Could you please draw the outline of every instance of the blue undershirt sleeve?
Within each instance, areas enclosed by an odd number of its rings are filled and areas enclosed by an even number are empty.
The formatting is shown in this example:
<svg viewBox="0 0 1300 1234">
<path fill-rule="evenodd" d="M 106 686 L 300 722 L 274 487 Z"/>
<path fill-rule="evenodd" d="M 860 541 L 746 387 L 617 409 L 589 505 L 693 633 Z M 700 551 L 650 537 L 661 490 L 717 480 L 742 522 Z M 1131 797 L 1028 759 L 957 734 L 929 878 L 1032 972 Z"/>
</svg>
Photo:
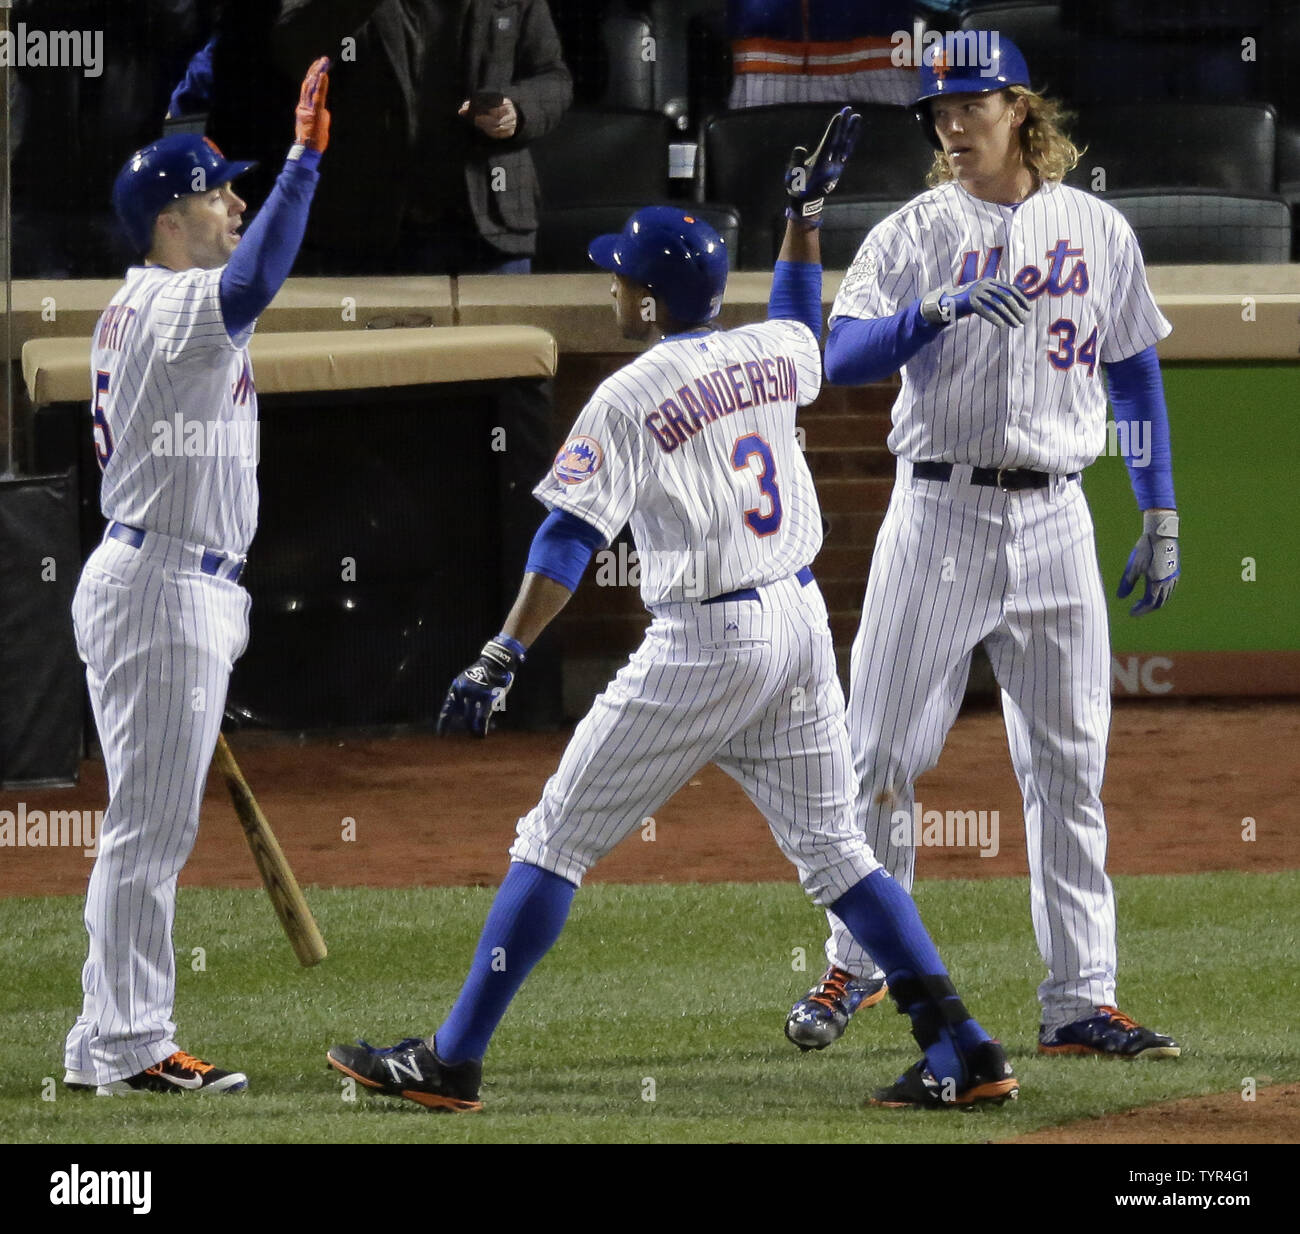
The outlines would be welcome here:
<svg viewBox="0 0 1300 1234">
<path fill-rule="evenodd" d="M 825 370 L 828 381 L 840 385 L 861 385 L 884 380 L 896 372 L 922 347 L 936 338 L 944 327 L 926 322 L 920 315 L 920 298 L 890 317 L 865 319 L 852 317 L 838 317 L 832 322 L 825 353 Z"/>
<path fill-rule="evenodd" d="M 525 573 L 537 573 L 553 580 L 571 592 L 575 592 L 594 551 L 605 545 L 605 536 L 585 520 L 557 508 L 551 511 L 539 528 L 532 542 L 525 568 Z"/>
<path fill-rule="evenodd" d="M 1105 369 L 1120 451 L 1127 467 L 1133 492 L 1141 509 L 1176 508 L 1168 418 L 1156 349 L 1154 345 L 1124 360 L 1106 364 Z"/>
<path fill-rule="evenodd" d="M 820 339 L 822 331 L 822 267 L 819 263 L 779 261 L 775 265 L 768 309 L 768 319 L 791 319 L 801 321 L 811 329 L 815 337 Z"/>
<path fill-rule="evenodd" d="M 310 204 L 319 178 L 320 153 L 307 147 L 299 159 L 287 159 L 270 195 L 256 218 L 248 227 L 223 271 L 220 282 L 221 307 L 227 331 L 233 337 L 251 325 L 276 295 L 291 270 L 305 231 Z"/>
<path fill-rule="evenodd" d="M 210 105 L 213 85 L 213 71 L 212 58 L 217 41 L 214 35 L 192 58 L 188 64 L 185 76 L 175 89 L 169 101 L 168 116 L 178 118 L 204 111 Z"/>
</svg>

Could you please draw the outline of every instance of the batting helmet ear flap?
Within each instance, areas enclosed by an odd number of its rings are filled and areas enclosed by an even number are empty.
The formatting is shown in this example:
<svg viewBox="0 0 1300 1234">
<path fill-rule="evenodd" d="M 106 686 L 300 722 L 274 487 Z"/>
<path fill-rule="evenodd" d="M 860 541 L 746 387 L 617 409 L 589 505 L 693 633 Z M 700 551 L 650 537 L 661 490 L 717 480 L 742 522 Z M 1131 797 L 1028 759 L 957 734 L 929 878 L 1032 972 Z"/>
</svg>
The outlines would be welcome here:
<svg viewBox="0 0 1300 1234">
<path fill-rule="evenodd" d="M 930 110 L 930 100 L 926 99 L 919 102 L 915 105 L 913 111 L 928 142 L 937 150 L 942 150 L 942 143 L 938 137 L 936 128 Z"/>
</svg>

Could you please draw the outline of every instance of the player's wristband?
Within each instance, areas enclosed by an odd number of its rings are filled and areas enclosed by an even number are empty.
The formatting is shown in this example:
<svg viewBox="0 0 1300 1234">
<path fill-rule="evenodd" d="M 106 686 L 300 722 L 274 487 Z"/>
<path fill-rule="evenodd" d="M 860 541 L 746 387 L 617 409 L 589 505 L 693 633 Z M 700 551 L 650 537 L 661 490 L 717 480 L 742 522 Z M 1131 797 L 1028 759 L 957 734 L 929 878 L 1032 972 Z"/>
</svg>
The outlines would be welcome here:
<svg viewBox="0 0 1300 1234">
<path fill-rule="evenodd" d="M 812 200 L 800 202 L 792 199 L 785 211 L 785 217 L 789 220 L 799 222 L 814 228 L 820 228 L 823 222 L 821 215 L 824 204 L 825 198 L 821 197 Z"/>
<path fill-rule="evenodd" d="M 312 169 L 317 169 L 322 156 L 322 152 L 301 143 L 295 143 L 290 149 L 287 156 L 286 163 L 293 163 L 300 162 L 305 166 Z"/>
<path fill-rule="evenodd" d="M 954 319 L 954 303 L 946 288 L 931 290 L 920 300 L 919 309 L 921 318 L 928 324 L 936 326 L 949 325 Z"/>
<path fill-rule="evenodd" d="M 498 645 L 506 650 L 513 657 L 522 663 L 526 658 L 526 649 L 523 644 L 505 633 L 501 632 L 483 648 L 483 654 L 499 661 L 499 657 L 492 654 L 491 649 L 495 650 L 494 644 Z M 512 669 L 513 665 L 503 663 L 502 667 Z"/>
</svg>

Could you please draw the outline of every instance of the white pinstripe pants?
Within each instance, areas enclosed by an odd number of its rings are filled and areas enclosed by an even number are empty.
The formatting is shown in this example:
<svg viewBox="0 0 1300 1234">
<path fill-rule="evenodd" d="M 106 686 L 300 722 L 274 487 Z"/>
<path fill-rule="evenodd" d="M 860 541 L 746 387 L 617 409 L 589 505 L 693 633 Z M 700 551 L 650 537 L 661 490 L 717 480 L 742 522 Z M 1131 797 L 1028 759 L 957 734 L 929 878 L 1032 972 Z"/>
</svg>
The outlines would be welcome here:
<svg viewBox="0 0 1300 1234">
<path fill-rule="evenodd" d="M 711 760 L 738 781 L 765 817 L 780 848 L 798 868 L 805 890 L 820 905 L 830 904 L 878 866 L 853 818 L 851 758 L 825 605 L 815 581 L 805 586 L 790 578 L 761 588 L 761 600 L 657 605 L 643 643 L 581 720 L 537 806 L 520 820 L 510 858 L 539 866 L 579 885 L 584 874 Z"/>
<path fill-rule="evenodd" d="M 200 550 L 150 533 L 140 550 L 107 538 L 87 560 L 74 598 L 73 617 L 79 654 L 87 666 L 89 692 L 106 764 L 109 797 L 84 908 L 89 947 L 82 975 L 84 1006 L 67 1039 L 64 1060 L 70 1079 L 103 1084 L 137 1074 L 178 1050 L 172 1017 L 176 974 L 172 932 L 178 876 L 196 840 L 202 792 L 220 727 L 231 669 L 247 644 L 249 595 L 238 583 L 199 572 Z"/>
<path fill-rule="evenodd" d="M 1108 841 L 1100 798 L 1110 718 L 1109 629 L 1090 513 L 1079 482 L 1057 481 L 1049 488 L 1010 493 L 969 483 L 969 469 L 956 465 L 951 481 L 913 479 L 909 463 L 900 459 L 896 486 L 876 544 L 860 627 L 852 649 L 849 725 L 860 789 L 856 815 L 873 849 L 888 870 L 910 890 L 915 870 L 915 848 L 890 836 L 894 811 L 912 812 L 915 779 L 935 764 L 962 700 L 973 648 L 983 640 L 999 684 L 1013 765 L 1023 796 L 1034 932 L 1049 974 L 1038 990 L 1046 1027 L 1057 1028 L 1115 1000 L 1116 932 L 1113 889 L 1104 869 Z M 830 962 L 859 975 L 876 967 L 830 913 L 832 933 L 826 949 Z"/>
</svg>

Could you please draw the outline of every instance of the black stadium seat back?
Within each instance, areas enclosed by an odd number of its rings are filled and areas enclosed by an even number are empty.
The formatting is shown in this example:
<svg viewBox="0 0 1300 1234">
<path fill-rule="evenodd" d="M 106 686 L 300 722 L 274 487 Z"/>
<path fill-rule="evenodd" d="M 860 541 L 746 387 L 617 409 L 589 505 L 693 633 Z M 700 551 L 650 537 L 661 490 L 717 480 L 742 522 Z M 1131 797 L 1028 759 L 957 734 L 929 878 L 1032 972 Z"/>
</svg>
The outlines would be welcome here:
<svg viewBox="0 0 1300 1234">
<path fill-rule="evenodd" d="M 1171 188 L 1105 194 L 1104 200 L 1124 214 L 1135 231 L 1147 264 L 1250 263 L 1285 263 L 1291 256 L 1291 211 L 1284 199 L 1271 195 L 1240 195 Z"/>
<path fill-rule="evenodd" d="M 638 5 L 615 1 L 601 17 L 599 35 L 608 66 L 608 74 L 601 100 L 602 106 L 646 110 L 656 109 L 655 86 L 656 60 L 650 53 L 653 49 L 651 22 Z"/>
<path fill-rule="evenodd" d="M 725 35 L 725 10 L 722 0 L 626 0 L 629 8 L 644 13 L 648 19 L 653 40 L 653 59 L 654 107 L 672 118 L 681 133 L 689 134 L 697 122 L 699 108 L 725 99 L 730 67 L 730 54 Z"/>
<path fill-rule="evenodd" d="M 678 205 L 709 222 L 721 235 L 730 253 L 734 254 L 738 243 L 740 224 L 739 214 L 734 208 L 723 204 L 667 202 L 658 198 L 635 202 L 542 209 L 533 269 L 541 273 L 591 273 L 599 270 L 587 257 L 587 249 L 592 239 L 601 234 L 621 232 L 629 216 L 642 206 L 656 204 Z"/>
<path fill-rule="evenodd" d="M 848 268 L 869 231 L 885 218 L 906 204 L 906 199 L 884 199 L 842 198 L 837 195 L 828 200 L 824 208 L 821 235 L 822 264 L 826 269 L 844 270 Z"/>
<path fill-rule="evenodd" d="M 744 269 L 764 269 L 770 264 L 774 237 L 780 237 L 771 221 L 782 214 L 786 200 L 782 176 L 791 150 L 795 145 L 815 146 L 836 108 L 827 104 L 796 104 L 744 109 L 710 117 L 704 125 L 702 199 L 735 203 L 743 220 L 738 267 Z M 921 191 L 933 156 L 910 109 L 881 104 L 856 105 L 864 118 L 857 149 L 836 192 L 850 197 L 907 198 Z"/>
<path fill-rule="evenodd" d="M 596 204 L 655 201 L 668 194 L 668 123 L 661 114 L 623 109 L 574 109 L 567 112 L 556 129 L 530 146 L 538 173 L 543 207 L 549 209 Z"/>
<path fill-rule="evenodd" d="M 957 24 L 961 30 L 995 30 L 1011 39 L 1023 54 L 1029 67 L 1032 87 L 1058 98 L 1072 98 L 1075 93 L 1077 73 L 1077 39 L 1062 24 L 1061 3 L 1040 3 L 1028 1 L 971 6 L 963 10 Z M 948 28 L 936 21 L 936 28 Z"/>
<path fill-rule="evenodd" d="M 1077 144 L 1088 149 L 1066 183 L 1099 192 L 1114 192 L 1161 186 L 1212 189 L 1247 194 L 1270 194 L 1276 191 L 1276 115 L 1269 104 L 1144 102 L 1081 106 L 1070 131 Z"/>
</svg>

